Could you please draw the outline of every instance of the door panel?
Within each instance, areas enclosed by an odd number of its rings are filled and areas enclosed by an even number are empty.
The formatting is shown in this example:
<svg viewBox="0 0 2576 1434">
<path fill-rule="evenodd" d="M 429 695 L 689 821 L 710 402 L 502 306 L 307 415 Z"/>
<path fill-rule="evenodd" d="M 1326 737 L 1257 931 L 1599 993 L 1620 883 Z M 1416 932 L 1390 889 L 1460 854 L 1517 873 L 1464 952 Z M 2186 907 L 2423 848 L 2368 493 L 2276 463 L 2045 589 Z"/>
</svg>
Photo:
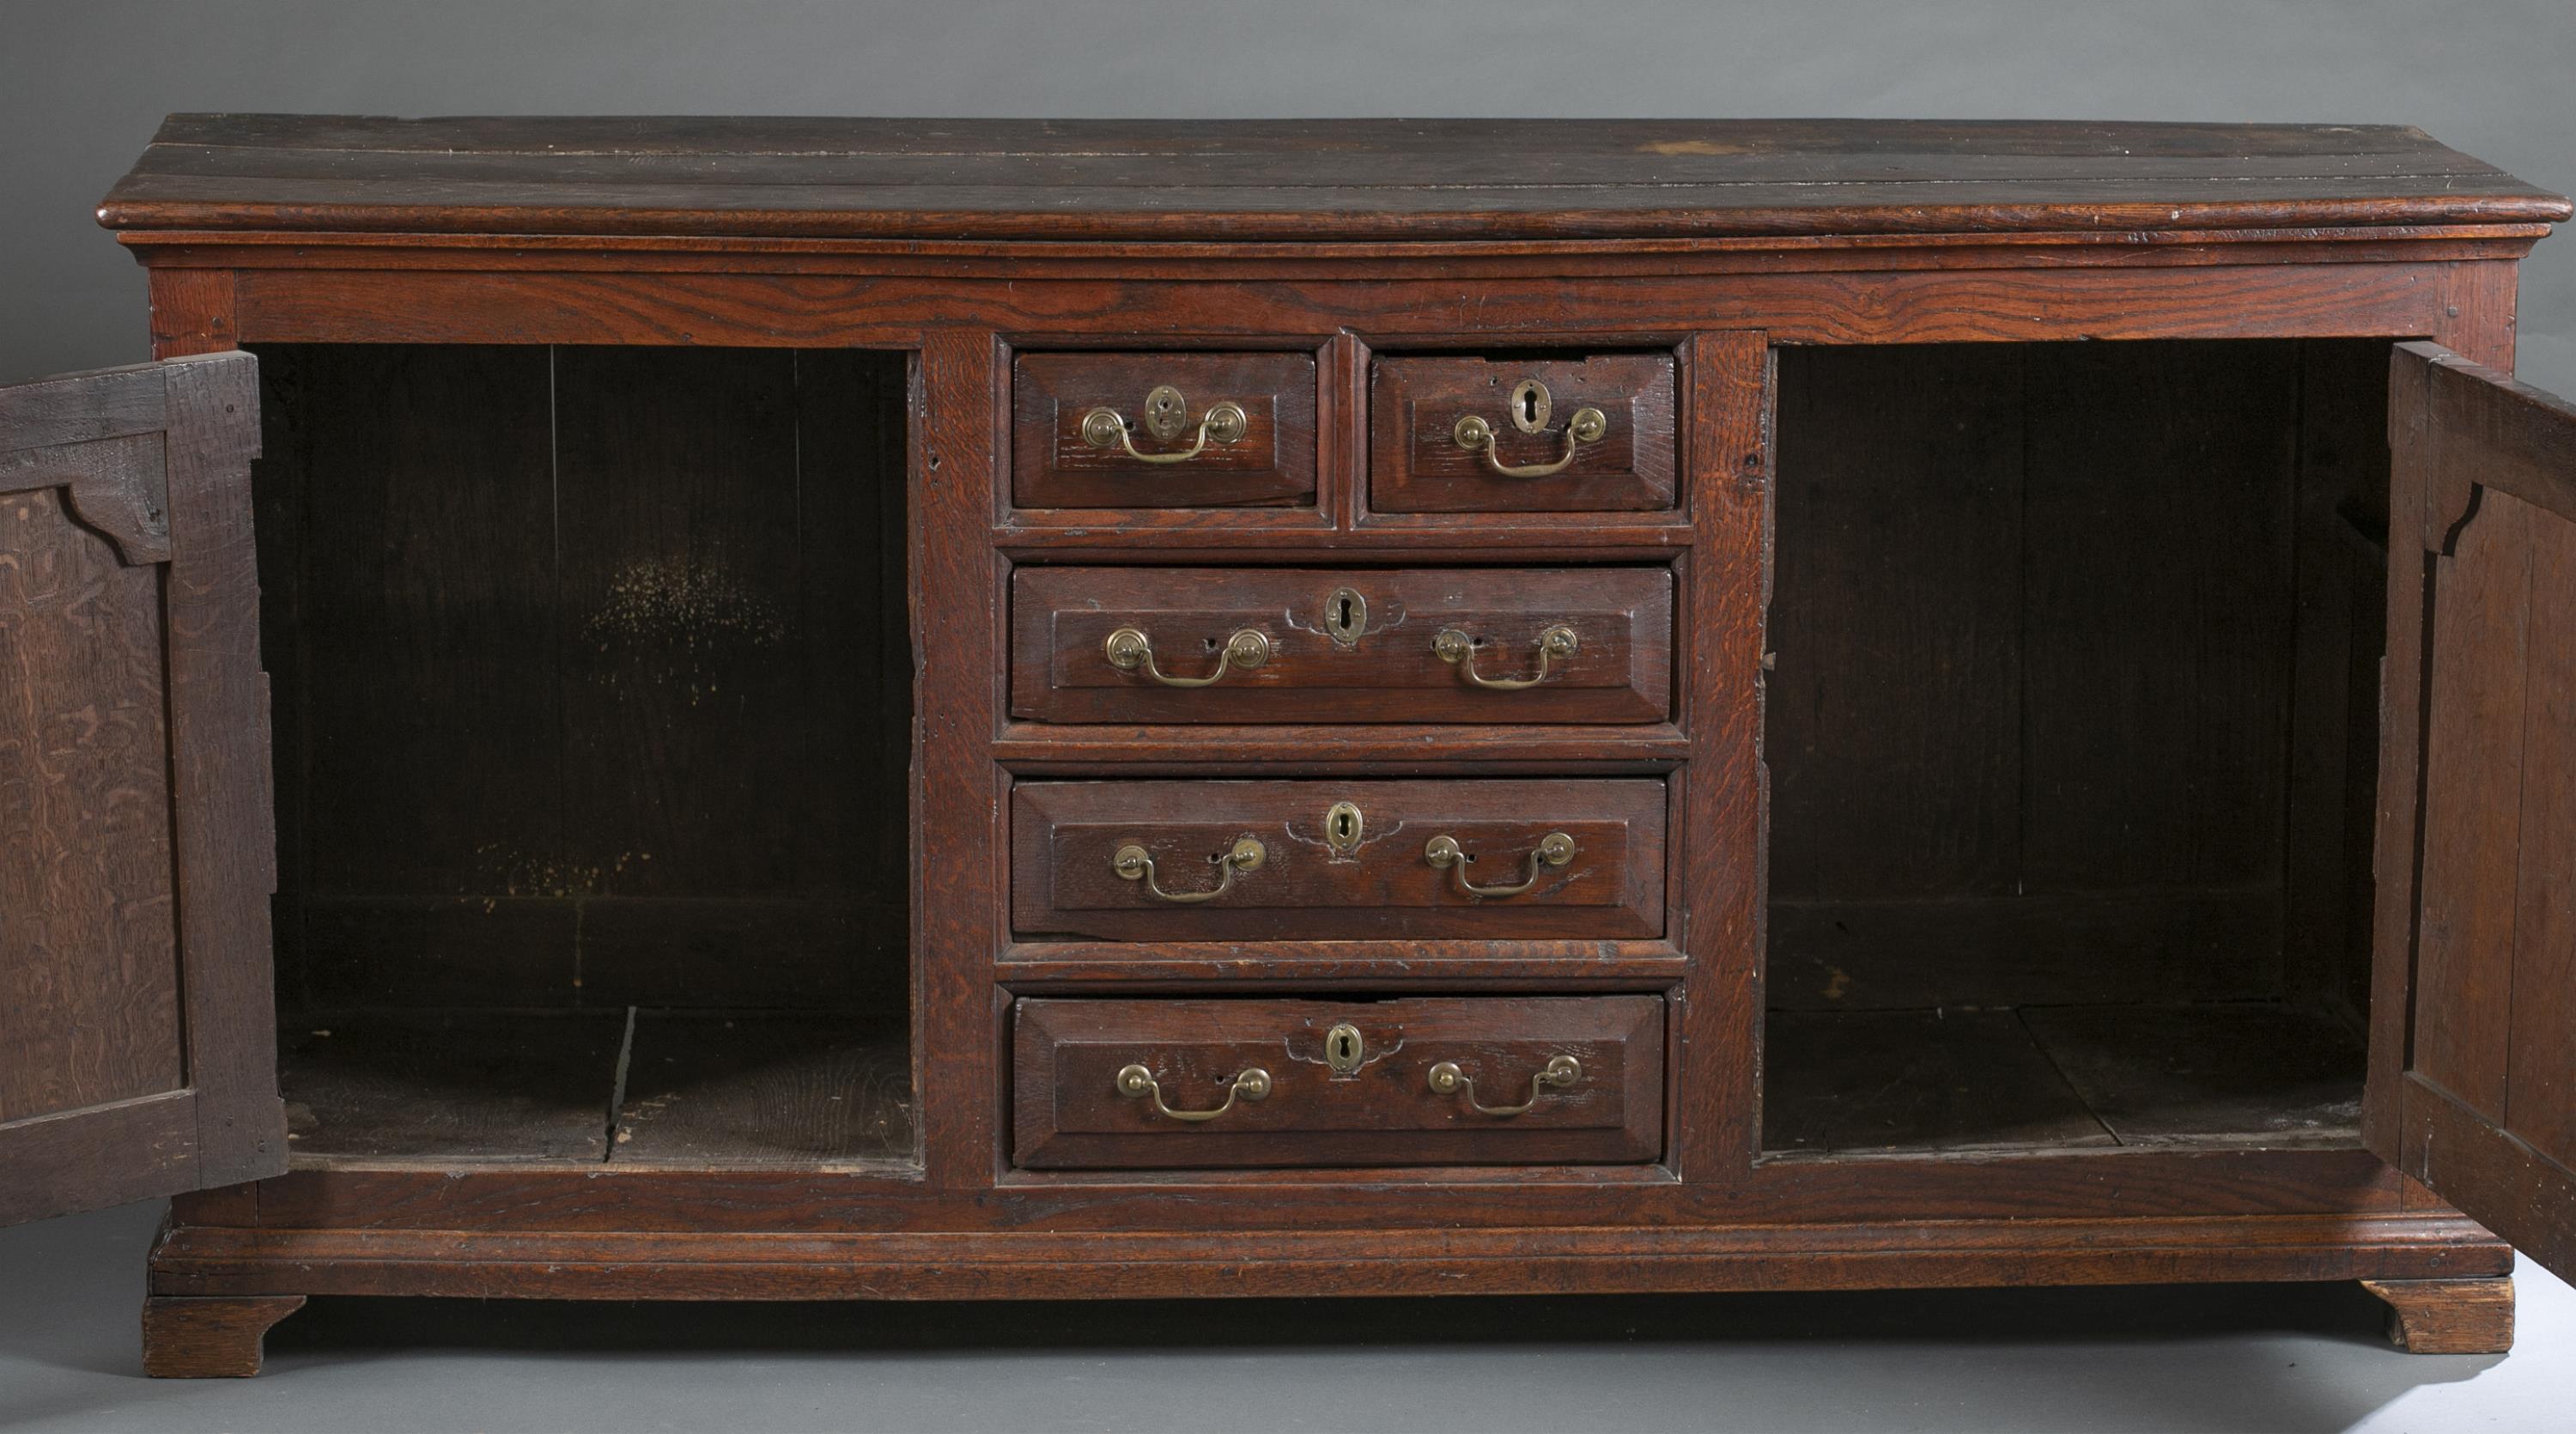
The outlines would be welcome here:
<svg viewBox="0 0 2576 1434">
<path fill-rule="evenodd" d="M 278 1172 L 284 1165 L 284 1127 L 275 1088 L 266 899 L 273 886 L 264 684 L 258 669 L 247 463 L 256 443 L 256 371 L 249 355 L 225 354 L 0 388 L 0 1023 L 0 1224 Z"/>
<path fill-rule="evenodd" d="M 2374 1063 L 2370 1143 L 2379 1153 L 2555 1271 L 2576 1272 L 2576 834 L 2576 408 L 2428 345 L 2400 345 L 2393 360 L 2390 420 L 2398 495 L 2422 502 L 2421 543 L 2392 543 L 2392 588 L 2421 593 L 2420 656 L 2413 682 L 2391 669 L 2387 702 L 2411 699 L 2415 709 L 2388 722 L 2390 741 L 2421 731 L 2414 790 L 2382 793 L 2382 882 L 2409 875 L 2388 870 L 2388 853 L 2412 849 L 2412 909 L 2384 906 L 2377 938 L 2378 990 L 2404 1001 L 2403 1053 Z"/>
</svg>

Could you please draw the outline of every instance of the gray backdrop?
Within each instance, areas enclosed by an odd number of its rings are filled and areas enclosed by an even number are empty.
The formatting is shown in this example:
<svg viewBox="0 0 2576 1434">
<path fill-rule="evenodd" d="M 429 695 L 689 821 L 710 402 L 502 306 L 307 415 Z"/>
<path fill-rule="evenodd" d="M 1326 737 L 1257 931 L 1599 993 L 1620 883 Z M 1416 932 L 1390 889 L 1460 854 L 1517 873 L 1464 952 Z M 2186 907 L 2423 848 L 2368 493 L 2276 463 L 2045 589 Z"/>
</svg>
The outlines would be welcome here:
<svg viewBox="0 0 2576 1434">
<path fill-rule="evenodd" d="M 2576 7 L 2567 0 L 2124 0 L 1914 0 L 1910 2 L 1685 0 L 1284 0 L 1234 4 L 1159 0 L 924 0 L 832 4 L 758 0 L 253 0 L 150 4 L 124 0 L 0 0 L 0 380 L 145 358 L 144 286 L 135 267 L 91 221 L 89 210 L 169 111 L 229 109 L 407 114 L 594 112 L 1129 116 L 1461 115 L 2034 117 L 2410 123 L 2540 185 L 2576 190 Z M 2521 370 L 2533 381 L 2576 393 L 2576 236 L 2544 241 L 2525 274 Z"/>
</svg>

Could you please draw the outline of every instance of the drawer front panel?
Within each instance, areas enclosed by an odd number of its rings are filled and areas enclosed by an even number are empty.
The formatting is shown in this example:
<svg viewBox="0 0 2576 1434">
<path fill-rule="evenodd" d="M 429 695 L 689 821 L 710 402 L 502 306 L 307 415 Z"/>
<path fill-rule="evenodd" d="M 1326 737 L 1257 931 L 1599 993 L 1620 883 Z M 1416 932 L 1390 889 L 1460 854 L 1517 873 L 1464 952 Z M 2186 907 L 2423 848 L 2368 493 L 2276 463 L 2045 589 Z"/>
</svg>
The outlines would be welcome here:
<svg viewBox="0 0 2576 1434">
<path fill-rule="evenodd" d="M 1661 1150 L 1664 1008 L 1660 996 L 1474 997 L 1362 1002 L 1270 1000 L 1021 1000 L 1014 1015 L 1014 1161 L 1026 1168 L 1145 1168 L 1646 1162 Z"/>
<path fill-rule="evenodd" d="M 1016 506 L 1032 508 L 1174 508 L 1312 504 L 1316 493 L 1317 370 L 1311 353 L 1154 353 L 1037 353 L 1018 356 L 1014 370 L 1013 494 Z"/>
<path fill-rule="evenodd" d="M 1395 571 L 1023 568 L 1014 576 L 1012 710 L 1016 717 L 1054 722 L 1654 722 L 1669 712 L 1672 585 L 1669 569 Z M 1257 633 L 1252 662 L 1238 662 L 1238 633 Z"/>
<path fill-rule="evenodd" d="M 1519 361 L 1445 357 L 1389 358 L 1376 362 L 1372 380 L 1371 506 L 1384 513 L 1659 511 L 1675 506 L 1675 362 L 1670 354 L 1617 354 L 1584 358 Z"/>
<path fill-rule="evenodd" d="M 1651 779 L 1030 782 L 1013 789 L 1013 925 L 1022 936 L 1148 941 L 1499 938 L 1645 939 L 1663 934 L 1665 783 Z"/>
</svg>

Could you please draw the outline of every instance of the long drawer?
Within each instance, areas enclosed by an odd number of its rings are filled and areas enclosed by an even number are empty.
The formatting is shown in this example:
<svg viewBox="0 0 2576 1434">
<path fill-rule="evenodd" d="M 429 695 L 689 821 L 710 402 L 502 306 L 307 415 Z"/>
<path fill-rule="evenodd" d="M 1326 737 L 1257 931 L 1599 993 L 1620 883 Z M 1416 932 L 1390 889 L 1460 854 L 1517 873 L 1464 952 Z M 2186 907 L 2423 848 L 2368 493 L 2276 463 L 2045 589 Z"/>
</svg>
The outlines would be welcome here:
<svg viewBox="0 0 2576 1434">
<path fill-rule="evenodd" d="M 1673 585 L 1669 568 L 1427 570 L 1027 568 L 1013 576 L 1012 711 L 1019 718 L 1052 722 L 1365 722 L 1630 723 L 1660 720 L 1670 708 Z"/>
<path fill-rule="evenodd" d="M 1649 779 L 1067 781 L 1022 783 L 1013 793 L 1013 925 L 1021 936 L 1148 941 L 1412 938 L 1652 938 L 1664 931 L 1665 784 Z"/>
<path fill-rule="evenodd" d="M 1273 1000 L 1021 1000 L 1014 1012 L 1014 1161 L 1026 1168 L 1139 1168 L 1645 1162 L 1661 1153 L 1664 1002 L 1654 995 L 1591 997 L 1469 997 L 1360 1002 Z"/>
</svg>

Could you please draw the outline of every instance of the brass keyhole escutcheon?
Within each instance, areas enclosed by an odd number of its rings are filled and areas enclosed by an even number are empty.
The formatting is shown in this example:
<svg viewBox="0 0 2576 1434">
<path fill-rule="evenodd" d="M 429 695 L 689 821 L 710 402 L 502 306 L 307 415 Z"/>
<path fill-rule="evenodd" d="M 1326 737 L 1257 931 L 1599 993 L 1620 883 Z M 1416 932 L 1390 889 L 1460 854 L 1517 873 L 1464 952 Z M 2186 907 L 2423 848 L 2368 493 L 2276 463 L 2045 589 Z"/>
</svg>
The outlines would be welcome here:
<svg viewBox="0 0 2576 1434">
<path fill-rule="evenodd" d="M 1354 647 L 1367 628 L 1368 606 L 1365 597 L 1354 589 L 1346 587 L 1334 591 L 1325 601 L 1322 623 L 1323 631 L 1337 646 Z"/>
<path fill-rule="evenodd" d="M 1151 389 L 1145 400 L 1142 423 L 1147 432 L 1158 440 L 1168 441 L 1178 436 L 1185 426 L 1187 417 L 1187 401 L 1180 391 L 1168 384 Z"/>
<path fill-rule="evenodd" d="M 1325 838 L 1328 849 L 1335 856 L 1347 857 L 1356 852 L 1361 842 L 1364 830 L 1364 815 L 1355 803 L 1343 801 L 1331 805 L 1325 816 Z"/>
<path fill-rule="evenodd" d="M 1348 1075 L 1357 1071 L 1363 1062 L 1366 1051 L 1364 1036 L 1356 1027 L 1348 1023 L 1340 1023 L 1331 1028 L 1325 1037 L 1325 1055 L 1328 1068 L 1335 1074 Z"/>
<path fill-rule="evenodd" d="M 1542 432 L 1551 412 L 1552 397 L 1546 385 L 1532 377 L 1522 381 L 1512 390 L 1509 415 L 1517 431 L 1528 434 Z"/>
</svg>

